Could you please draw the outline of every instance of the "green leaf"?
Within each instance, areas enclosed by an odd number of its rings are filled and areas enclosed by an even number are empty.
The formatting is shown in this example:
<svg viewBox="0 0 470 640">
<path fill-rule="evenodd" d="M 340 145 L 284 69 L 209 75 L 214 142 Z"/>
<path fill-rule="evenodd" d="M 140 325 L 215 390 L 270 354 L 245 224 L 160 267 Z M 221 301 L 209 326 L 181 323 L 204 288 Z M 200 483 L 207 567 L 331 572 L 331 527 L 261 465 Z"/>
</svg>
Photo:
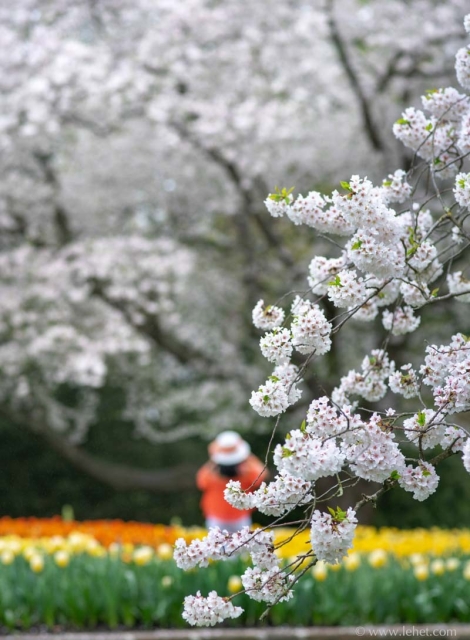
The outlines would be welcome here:
<svg viewBox="0 0 470 640">
<path fill-rule="evenodd" d="M 352 244 L 351 249 L 353 250 L 357 250 L 361 247 L 363 243 L 362 240 L 359 239 Z"/>
<path fill-rule="evenodd" d="M 439 291 L 439 287 L 438 287 L 434 289 L 433 289 L 431 293 L 431 297 L 436 297 Z"/>
<path fill-rule="evenodd" d="M 424 427 L 426 424 L 426 415 L 424 411 L 422 411 L 418 413 L 417 418 L 417 422 L 420 427 Z"/>
<path fill-rule="evenodd" d="M 341 180 L 340 184 L 342 188 L 350 192 L 352 191 L 349 182 L 343 181 L 342 182 Z"/>
<path fill-rule="evenodd" d="M 338 275 L 336 275 L 335 279 L 329 282 L 328 281 L 328 286 L 342 286 L 340 276 Z"/>
<path fill-rule="evenodd" d="M 294 455 L 294 452 L 286 447 L 282 447 L 282 458 L 286 458 L 290 457 Z"/>
<path fill-rule="evenodd" d="M 426 131 L 431 132 L 433 129 L 433 124 L 430 122 L 425 128 Z"/>
<path fill-rule="evenodd" d="M 396 124 L 401 125 L 410 125 L 410 121 L 404 118 L 401 118 L 396 121 Z"/>
<path fill-rule="evenodd" d="M 276 185 L 275 192 L 268 195 L 268 198 L 274 200 L 272 201 L 279 202 L 283 201 L 287 204 L 290 204 L 291 200 L 290 196 L 293 191 L 295 187 L 292 187 L 289 189 L 284 188 L 280 189 Z"/>
<path fill-rule="evenodd" d="M 306 423 L 305 419 L 304 419 L 301 424 L 300 429 L 301 432 L 304 433 L 306 432 Z"/>
<path fill-rule="evenodd" d="M 337 507 L 336 510 L 335 510 L 328 506 L 328 510 L 331 515 L 335 521 L 339 523 L 340 522 L 347 520 L 347 512 L 342 510 L 340 507 Z"/>
<path fill-rule="evenodd" d="M 383 180 L 383 183 L 382 183 L 384 187 L 390 187 L 392 185 L 392 181 L 390 180 Z"/>
<path fill-rule="evenodd" d="M 391 479 L 396 481 L 401 477 L 397 470 L 395 470 L 391 473 L 390 478 Z"/>
<path fill-rule="evenodd" d="M 273 375 L 272 375 L 268 377 L 268 381 L 269 380 L 273 382 L 279 382 L 280 379 L 277 377 Z"/>
<path fill-rule="evenodd" d="M 422 475 L 425 477 L 427 477 L 431 475 L 431 472 L 425 468 L 422 468 Z"/>
</svg>

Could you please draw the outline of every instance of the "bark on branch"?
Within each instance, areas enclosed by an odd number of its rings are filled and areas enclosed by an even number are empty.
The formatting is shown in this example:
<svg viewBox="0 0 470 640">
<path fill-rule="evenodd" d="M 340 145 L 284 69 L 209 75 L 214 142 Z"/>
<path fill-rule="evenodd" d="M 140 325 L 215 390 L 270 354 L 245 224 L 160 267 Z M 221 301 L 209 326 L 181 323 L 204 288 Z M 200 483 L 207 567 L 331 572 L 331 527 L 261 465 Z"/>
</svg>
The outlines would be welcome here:
<svg viewBox="0 0 470 640">
<path fill-rule="evenodd" d="M 195 475 L 198 467 L 189 463 L 185 463 L 172 467 L 153 471 L 141 469 L 122 464 L 113 463 L 102 459 L 71 443 L 65 438 L 48 430 L 41 430 L 40 435 L 51 448 L 74 467 L 80 471 L 118 491 L 144 490 L 155 493 L 172 493 L 184 491 L 195 487 Z"/>
<path fill-rule="evenodd" d="M 343 40 L 334 17 L 334 4 L 333 0 L 329 0 L 327 4 L 327 18 L 331 39 L 335 48 L 344 71 L 349 81 L 354 94 L 359 104 L 361 115 L 366 133 L 374 149 L 382 152 L 385 148 L 378 129 L 373 117 L 371 107 L 355 70 L 351 63 Z"/>
</svg>

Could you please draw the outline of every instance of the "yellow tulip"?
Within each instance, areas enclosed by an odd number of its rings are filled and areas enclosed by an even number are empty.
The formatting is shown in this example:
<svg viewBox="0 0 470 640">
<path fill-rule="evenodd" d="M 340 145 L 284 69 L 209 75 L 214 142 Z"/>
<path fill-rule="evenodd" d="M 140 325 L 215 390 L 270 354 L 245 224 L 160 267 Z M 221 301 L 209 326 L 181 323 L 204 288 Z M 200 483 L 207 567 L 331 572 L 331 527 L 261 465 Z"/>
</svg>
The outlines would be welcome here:
<svg viewBox="0 0 470 640">
<path fill-rule="evenodd" d="M 413 553 L 410 557 L 410 561 L 413 566 L 415 566 L 421 564 L 425 561 L 425 559 L 423 555 L 419 553 Z"/>
<path fill-rule="evenodd" d="M 96 545 L 89 545 L 87 548 L 87 553 L 92 557 L 102 557 L 106 556 L 106 549 L 97 543 Z"/>
<path fill-rule="evenodd" d="M 170 544 L 166 543 L 161 543 L 157 548 L 157 555 L 160 560 L 169 560 L 173 558 L 173 548 Z"/>
<path fill-rule="evenodd" d="M 422 581 L 426 580 L 429 576 L 429 570 L 426 564 L 417 564 L 414 568 L 414 574 L 416 578 L 420 581 Z"/>
<path fill-rule="evenodd" d="M 80 552 L 85 550 L 87 546 L 89 540 L 89 536 L 86 535 L 80 532 L 71 532 L 68 537 L 68 542 L 73 552 Z"/>
<path fill-rule="evenodd" d="M 431 572 L 435 575 L 440 576 L 444 574 L 446 569 L 445 562 L 441 559 L 436 559 L 431 562 L 430 566 Z"/>
<path fill-rule="evenodd" d="M 112 543 L 108 548 L 108 552 L 110 556 L 115 557 L 119 555 L 121 551 L 121 546 L 117 543 Z"/>
<path fill-rule="evenodd" d="M 23 557 L 28 561 L 30 561 L 33 556 L 37 555 L 37 550 L 36 548 L 31 546 L 32 547 L 26 547 L 23 551 Z"/>
<path fill-rule="evenodd" d="M 314 566 L 311 571 L 313 576 L 317 581 L 322 582 L 326 580 L 328 572 L 328 567 L 332 568 L 331 565 L 328 565 L 322 561 L 318 561 Z"/>
<path fill-rule="evenodd" d="M 0 559 L 3 565 L 8 565 L 12 564 L 15 558 L 15 555 L 12 550 L 8 549 L 5 549 L 0 555 Z"/>
<path fill-rule="evenodd" d="M 446 563 L 446 567 L 448 571 L 455 571 L 460 565 L 460 561 L 458 558 L 452 557 L 447 559 Z"/>
<path fill-rule="evenodd" d="M 236 593 L 243 589 L 243 585 L 240 577 L 235 575 L 231 575 L 229 579 L 227 584 L 229 592 L 232 593 Z"/>
<path fill-rule="evenodd" d="M 42 556 L 38 554 L 34 554 L 36 555 L 31 556 L 29 562 L 31 570 L 36 573 L 40 573 L 44 568 L 44 560 Z"/>
<path fill-rule="evenodd" d="M 380 568 L 386 565 L 388 561 L 387 553 L 382 549 L 376 549 L 369 554 L 368 561 L 370 565 L 374 568 Z"/>
<path fill-rule="evenodd" d="M 470 580 L 470 562 L 467 562 L 465 565 L 463 572 L 463 576 L 465 579 L 466 580 Z"/>
<path fill-rule="evenodd" d="M 354 571 L 359 567 L 361 563 L 361 559 L 359 554 L 357 553 L 351 553 L 351 554 L 344 558 L 343 563 L 344 566 L 347 571 Z"/>
<path fill-rule="evenodd" d="M 148 546 L 144 546 L 134 551 L 133 558 L 136 565 L 142 566 L 148 564 L 152 560 L 154 553 L 152 548 Z"/>
<path fill-rule="evenodd" d="M 70 560 L 70 556 L 68 552 L 64 550 L 58 550 L 54 555 L 54 560 L 56 565 L 61 568 L 65 568 L 69 564 Z"/>
</svg>

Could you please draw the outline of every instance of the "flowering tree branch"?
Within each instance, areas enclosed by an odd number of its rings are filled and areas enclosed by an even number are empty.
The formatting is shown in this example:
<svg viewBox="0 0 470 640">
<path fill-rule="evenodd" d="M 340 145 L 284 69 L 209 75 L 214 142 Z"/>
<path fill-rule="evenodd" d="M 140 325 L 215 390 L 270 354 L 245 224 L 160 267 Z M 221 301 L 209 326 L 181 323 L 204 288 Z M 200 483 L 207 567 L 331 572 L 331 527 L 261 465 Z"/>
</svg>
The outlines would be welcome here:
<svg viewBox="0 0 470 640">
<path fill-rule="evenodd" d="M 410 171 L 397 170 L 378 185 L 356 175 L 329 196 L 314 191 L 294 197 L 292 189 L 278 188 L 264 201 L 272 217 L 287 217 L 293 224 L 310 227 L 320 233 L 345 239 L 332 244 L 339 256 L 315 256 L 309 265 L 308 290 L 295 296 L 287 313 L 281 302 L 266 306 L 261 299 L 253 309 L 253 324 L 264 333 L 259 342 L 262 355 L 275 367 L 267 380 L 251 393 L 250 405 L 261 417 L 276 417 L 276 429 L 282 414 L 300 401 L 306 370 L 332 349 L 332 338 L 353 321 L 372 323 L 379 317 L 386 336 L 379 345 L 364 357 L 358 369 L 347 372 L 328 396 L 314 397 L 300 426 L 290 430 L 284 442 L 275 446 L 273 460 L 278 472 L 273 481 L 252 492 L 243 491 L 239 481 L 229 480 L 224 498 L 237 509 L 256 509 L 275 518 L 274 527 L 288 519 L 294 509 L 303 508 L 304 518 L 297 530 L 310 526 L 311 547 L 302 559 L 338 564 L 352 547 L 358 512 L 367 504 L 376 506 L 380 497 L 392 489 L 409 491 L 415 500 L 424 501 L 438 489 L 437 465 L 460 452 L 465 469 L 470 473 L 470 438 L 464 422 L 457 419 L 470 410 L 470 337 L 458 332 L 439 345 L 418 341 L 424 352 L 419 365 L 412 362 L 398 366 L 390 356 L 395 338 L 419 332 L 422 310 L 431 304 L 452 305 L 470 303 L 470 279 L 468 275 L 468 224 L 470 205 L 470 173 L 464 171 L 470 150 L 470 97 L 451 88 L 430 91 L 422 97 L 423 111 L 408 107 L 392 128 L 396 137 L 416 154 Z M 203 541 L 176 542 L 175 559 L 182 570 L 205 565 L 211 560 L 225 560 L 244 551 L 251 555 L 252 565 L 241 577 L 244 593 L 270 607 L 293 596 L 293 588 L 302 574 L 295 562 L 283 567 L 274 550 L 272 532 L 243 530 L 232 535 L 215 527 Z M 186 598 L 183 617 L 192 625 L 211 625 L 242 612 L 213 592 L 207 598 L 199 593 Z M 463 89 L 470 89 L 470 45 L 456 53 L 456 77 Z M 380 488 L 356 501 L 351 491 L 361 481 L 378 483 Z M 345 495 L 356 505 L 344 509 L 330 505 L 333 499 Z M 330 26 L 341 56 L 346 57 L 332 16 L 330 3 Z M 322 307 L 326 298 L 334 311 L 327 318 Z M 328 478 L 331 486 L 321 492 L 318 480 Z M 306 358 L 299 367 L 293 362 L 294 352 Z M 465 19 L 466 30 L 470 32 L 470 14 Z M 441 188 L 439 181 L 449 181 L 451 187 Z M 449 293 L 437 295 L 444 284 Z"/>
</svg>

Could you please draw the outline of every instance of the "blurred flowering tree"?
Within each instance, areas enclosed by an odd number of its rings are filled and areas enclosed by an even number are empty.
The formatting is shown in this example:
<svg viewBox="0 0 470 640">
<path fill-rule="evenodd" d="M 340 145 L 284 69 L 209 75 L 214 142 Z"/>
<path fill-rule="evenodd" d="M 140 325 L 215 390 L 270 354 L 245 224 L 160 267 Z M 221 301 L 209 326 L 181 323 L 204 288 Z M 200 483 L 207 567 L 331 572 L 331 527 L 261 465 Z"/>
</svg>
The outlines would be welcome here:
<svg viewBox="0 0 470 640">
<path fill-rule="evenodd" d="M 0 137 L 1 148 L 0 223 L 2 230 L 0 344 L 0 395 L 3 416 L 37 431 L 77 465 L 110 483 L 124 477 L 120 470 L 97 463 L 76 447 L 96 419 L 103 387 L 115 387 L 123 392 L 122 416 L 135 426 L 136 433 L 157 442 L 174 440 L 195 433 L 253 425 L 247 399 L 262 366 L 253 351 L 246 311 L 267 291 L 273 296 L 288 282 L 297 284 L 301 275 L 293 255 L 311 257 L 305 240 L 280 243 L 279 229 L 267 223 L 261 204 L 268 187 L 280 178 L 311 187 L 313 182 L 331 183 L 346 172 L 354 149 L 355 170 L 367 169 L 372 176 L 389 166 L 398 153 L 383 134 L 383 124 L 396 116 L 398 104 L 448 76 L 464 2 L 393 2 L 338 0 L 312 6 L 308 3 L 189 0 L 178 4 L 165 0 L 63 2 L 59 0 L 22 0 L 13 7 L 0 7 L 0 31 L 5 53 L 1 58 Z M 127 469 L 128 486 L 162 487 L 162 476 L 134 475 Z"/>
</svg>

